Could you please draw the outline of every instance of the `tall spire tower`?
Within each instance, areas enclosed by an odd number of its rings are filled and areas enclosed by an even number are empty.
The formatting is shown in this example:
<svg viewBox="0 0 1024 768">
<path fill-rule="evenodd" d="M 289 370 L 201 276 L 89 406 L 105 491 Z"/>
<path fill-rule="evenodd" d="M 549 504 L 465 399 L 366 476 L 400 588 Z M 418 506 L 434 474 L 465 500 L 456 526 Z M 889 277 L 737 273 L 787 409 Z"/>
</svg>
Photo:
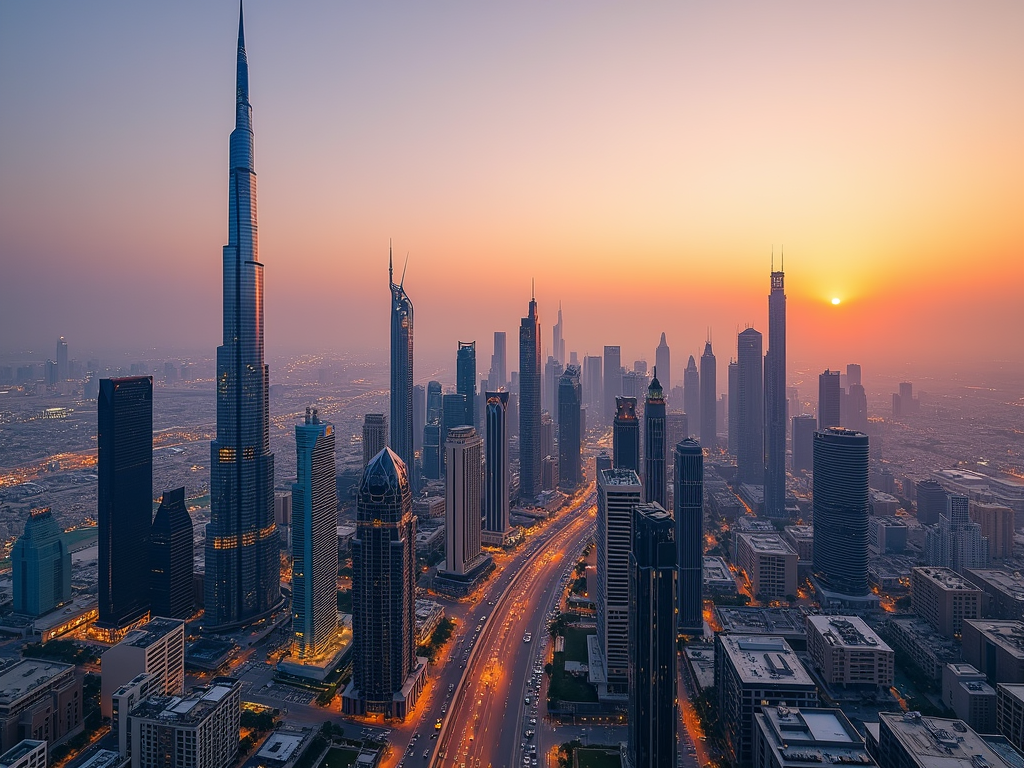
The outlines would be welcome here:
<svg viewBox="0 0 1024 768">
<path fill-rule="evenodd" d="M 764 376 L 765 406 L 765 507 L 768 517 L 778 519 L 785 518 L 785 484 L 786 480 L 785 463 L 786 415 L 786 296 L 784 290 L 784 272 L 773 268 L 771 274 L 771 286 L 768 301 L 769 326 L 768 339 L 769 346 L 766 354 Z"/>
<path fill-rule="evenodd" d="M 269 372 L 264 360 L 264 265 L 259 261 L 257 215 L 257 184 L 253 158 L 253 137 L 242 11 L 240 6 L 238 35 L 235 127 L 230 136 L 229 207 L 228 244 L 223 247 L 223 343 L 217 350 L 217 435 L 211 446 L 211 518 L 206 530 L 205 629 L 234 627 L 259 619 L 281 605 L 278 532 L 273 517 L 274 459 L 269 442 Z"/>
<path fill-rule="evenodd" d="M 415 481 L 413 431 L 413 304 L 404 289 L 405 268 L 399 283 L 395 283 L 393 277 L 393 258 L 389 247 L 389 281 L 391 297 L 391 349 L 390 372 L 391 391 L 390 400 L 390 446 L 406 466 L 411 478 Z"/>
<path fill-rule="evenodd" d="M 540 442 L 541 420 L 541 372 L 540 321 L 534 292 L 531 298 L 528 315 L 521 319 L 520 334 L 519 403 L 520 443 L 520 499 L 532 501 L 541 490 L 541 465 Z"/>
</svg>

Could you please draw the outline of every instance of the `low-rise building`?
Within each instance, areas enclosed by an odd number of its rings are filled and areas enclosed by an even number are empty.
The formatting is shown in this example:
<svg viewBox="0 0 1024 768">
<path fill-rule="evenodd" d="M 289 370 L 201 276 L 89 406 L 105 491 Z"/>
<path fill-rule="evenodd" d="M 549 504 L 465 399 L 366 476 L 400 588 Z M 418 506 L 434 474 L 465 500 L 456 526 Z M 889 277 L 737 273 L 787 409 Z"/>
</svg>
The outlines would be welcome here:
<svg viewBox="0 0 1024 768">
<path fill-rule="evenodd" d="M 43 740 L 24 739 L 0 756 L 0 768 L 46 768 L 48 759 L 47 742 Z"/>
<path fill-rule="evenodd" d="M 813 558 L 813 525 L 800 524 L 785 526 L 783 535 L 786 540 L 797 553 L 798 557 L 798 571 L 812 568 Z"/>
<path fill-rule="evenodd" d="M 846 766 L 875 766 L 874 761 L 867 752 L 864 741 L 848 718 L 838 709 L 802 709 L 780 705 L 760 708 L 755 714 L 753 768 L 819 768 L 823 765 L 836 764 Z"/>
<path fill-rule="evenodd" d="M 994 733 L 996 726 L 996 691 L 985 681 L 985 675 L 968 663 L 954 663 L 945 665 L 942 675 L 942 693 L 943 703 L 972 728 L 981 733 Z"/>
<path fill-rule="evenodd" d="M 999 683 L 996 689 L 996 730 L 1007 738 L 1018 750 L 1024 751 L 1024 684 L 1007 684 Z"/>
<path fill-rule="evenodd" d="M 36 659 L 24 659 L 0 671 L 0 749 L 6 752 L 25 739 L 46 740 L 51 748 L 83 730 L 83 708 L 82 683 L 74 665 Z"/>
<path fill-rule="evenodd" d="M 917 712 L 899 713 L 881 712 L 879 716 L 878 761 L 881 768 L 979 768 L 1015 768 L 988 742 L 961 720 L 926 717 Z"/>
<path fill-rule="evenodd" d="M 830 686 L 837 686 L 881 690 L 887 690 L 893 685 L 895 652 L 860 618 L 852 616 L 809 615 L 807 619 L 807 650 L 824 681 Z"/>
<path fill-rule="evenodd" d="M 1024 623 L 1018 621 L 990 620 L 965 620 L 962 641 L 964 659 L 985 674 L 987 681 L 993 686 L 999 683 L 1024 683 Z"/>
<path fill-rule="evenodd" d="M 443 607 L 435 601 L 417 598 L 415 602 L 416 645 L 422 645 L 428 642 L 433 633 L 445 616 Z"/>
<path fill-rule="evenodd" d="M 902 519 L 894 516 L 872 517 L 869 521 L 870 543 L 879 554 L 902 554 L 906 548 L 908 539 L 908 527 Z"/>
<path fill-rule="evenodd" d="M 302 728 L 289 726 L 277 729 L 271 732 L 260 747 L 255 756 L 247 765 L 253 768 L 292 768 L 309 748 L 315 735 L 316 729 L 311 727 Z"/>
<path fill-rule="evenodd" d="M 937 633 L 929 622 L 915 616 L 897 616 L 889 619 L 886 623 L 887 636 L 893 648 L 903 653 L 930 678 L 937 682 L 941 680 L 942 670 L 946 664 L 961 661 L 960 647 L 951 639 Z"/>
<path fill-rule="evenodd" d="M 758 606 L 742 606 L 736 607 L 716 606 L 715 613 L 722 632 L 734 635 L 774 636 L 783 638 L 796 651 L 805 651 L 807 646 L 806 633 L 806 612 L 799 608 L 777 608 Z"/>
<path fill-rule="evenodd" d="M 735 579 L 726 561 L 721 557 L 705 555 L 703 559 L 703 580 L 706 593 L 722 595 L 736 595 L 738 591 Z"/>
<path fill-rule="evenodd" d="M 981 590 L 962 576 L 951 569 L 942 567 L 915 567 L 911 575 L 911 585 L 912 605 L 915 613 L 930 623 L 936 631 L 947 637 L 960 637 L 964 620 L 980 618 Z"/>
<path fill-rule="evenodd" d="M 155 675 L 148 673 L 141 673 L 134 678 L 117 689 L 112 695 L 111 733 L 118 745 L 118 753 L 124 757 L 129 757 L 131 742 L 129 719 L 132 711 L 143 701 L 152 695 L 164 695 L 162 681 Z"/>
<path fill-rule="evenodd" d="M 1012 572 L 1002 569 L 965 569 L 965 575 L 983 591 L 982 615 L 987 618 L 1010 620 L 1024 620 L 1024 576 L 1019 572 Z"/>
<path fill-rule="evenodd" d="M 131 631 L 116 645 L 107 650 L 101 658 L 101 712 L 106 717 L 112 717 L 112 696 L 116 690 L 142 673 L 151 673 L 154 677 L 162 695 L 180 694 L 184 687 L 185 624 L 183 620 L 156 617 L 139 629 Z"/>
<path fill-rule="evenodd" d="M 784 599 L 797 593 L 797 565 L 798 557 L 796 552 L 778 533 L 736 533 L 736 565 L 745 572 L 750 581 L 752 593 L 760 599 Z"/>
</svg>

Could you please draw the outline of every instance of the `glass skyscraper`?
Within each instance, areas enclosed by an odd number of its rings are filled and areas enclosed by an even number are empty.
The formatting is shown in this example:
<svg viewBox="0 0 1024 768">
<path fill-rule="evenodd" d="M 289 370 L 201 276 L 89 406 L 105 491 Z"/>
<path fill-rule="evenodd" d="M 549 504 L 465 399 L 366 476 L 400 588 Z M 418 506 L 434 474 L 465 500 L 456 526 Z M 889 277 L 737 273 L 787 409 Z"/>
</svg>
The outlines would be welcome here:
<svg viewBox="0 0 1024 768">
<path fill-rule="evenodd" d="M 404 289 L 404 272 L 398 285 L 393 280 L 393 258 L 389 248 L 389 281 L 391 297 L 390 434 L 390 446 L 410 469 L 411 477 L 414 466 L 413 423 L 413 304 Z M 428 423 L 429 419 L 429 394 L 428 390 Z"/>
<path fill-rule="evenodd" d="M 617 469 L 630 469 L 640 474 L 640 445 L 639 422 L 636 411 L 637 402 L 635 397 L 624 397 L 620 396 L 615 398 L 616 408 L 613 423 L 613 466 Z"/>
<path fill-rule="evenodd" d="M 699 428 L 700 444 L 714 454 L 717 449 L 717 365 L 715 356 L 712 349 L 712 343 L 708 339 L 700 359 L 699 377 L 700 383 L 700 419 Z"/>
<path fill-rule="evenodd" d="M 582 393 L 579 366 L 569 364 L 558 380 L 558 427 L 559 489 L 567 493 L 575 491 L 582 484 L 581 449 L 581 415 Z"/>
<path fill-rule="evenodd" d="M 486 392 L 485 470 L 485 503 L 483 527 L 484 531 L 504 534 L 510 529 L 510 502 L 509 495 L 510 483 L 509 440 L 507 418 L 509 395 L 507 391 L 490 392 Z"/>
<path fill-rule="evenodd" d="M 655 367 L 654 376 L 649 386 L 644 408 L 644 497 L 646 502 L 660 504 L 663 508 L 667 501 L 667 480 L 666 469 L 667 465 L 666 446 L 666 405 L 661 384 Z"/>
<path fill-rule="evenodd" d="M 764 412 L 762 334 L 750 327 L 738 335 L 738 399 L 737 408 L 738 426 L 737 473 L 741 483 L 762 485 L 764 477 Z"/>
<path fill-rule="evenodd" d="M 475 341 L 466 343 L 459 341 L 457 351 L 457 361 L 456 386 L 457 392 L 465 396 L 465 411 L 464 420 L 459 423 L 463 425 L 476 426 L 475 412 L 476 396 L 476 352 Z"/>
<path fill-rule="evenodd" d="M 71 555 L 63 535 L 63 531 L 52 515 L 51 508 L 34 509 L 26 522 L 23 534 L 16 541 L 11 551 L 14 612 L 39 617 L 71 599 Z"/>
<path fill-rule="evenodd" d="M 703 453 L 700 444 L 691 439 L 686 439 L 675 445 L 674 474 L 674 507 L 675 535 L 679 573 L 678 585 L 679 607 L 679 624 L 681 631 L 692 634 L 701 634 L 703 627 L 703 557 L 704 545 L 703 522 Z"/>
<path fill-rule="evenodd" d="M 259 260 L 257 214 L 257 182 L 254 167 L 254 147 L 243 20 L 240 9 L 238 34 L 235 127 L 230 136 L 229 209 L 229 243 L 223 247 L 223 343 L 217 350 L 217 435 L 211 446 L 211 512 L 206 531 L 205 568 L 205 629 L 235 627 L 267 615 L 281 604 L 279 546 L 274 516 L 274 457 L 269 448 L 269 370 L 264 361 L 264 266 Z"/>
<path fill-rule="evenodd" d="M 194 541 L 192 520 L 185 504 L 185 487 L 164 491 L 151 530 L 150 569 L 151 616 L 186 619 L 191 616 L 194 605 L 193 595 Z"/>
<path fill-rule="evenodd" d="M 533 501 L 541 490 L 541 397 L 541 365 L 540 324 L 536 299 L 531 297 L 528 315 L 521 319 L 520 335 L 519 399 L 520 451 L 520 497 L 527 501 Z"/>
<path fill-rule="evenodd" d="M 785 504 L 786 479 L 785 454 L 786 432 L 786 298 L 784 290 L 784 272 L 772 270 L 771 275 L 771 289 L 769 297 L 769 327 L 768 348 L 764 365 L 765 427 L 765 481 L 764 500 L 766 515 L 771 518 L 780 519 L 786 517 Z"/>
</svg>

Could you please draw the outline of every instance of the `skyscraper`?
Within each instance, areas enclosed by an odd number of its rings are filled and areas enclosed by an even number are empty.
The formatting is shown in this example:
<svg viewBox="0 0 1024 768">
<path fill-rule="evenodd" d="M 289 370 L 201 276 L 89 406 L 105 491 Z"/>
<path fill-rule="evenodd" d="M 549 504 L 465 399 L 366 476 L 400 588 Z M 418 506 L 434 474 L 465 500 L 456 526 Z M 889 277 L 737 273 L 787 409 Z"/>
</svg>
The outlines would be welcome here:
<svg viewBox="0 0 1024 768">
<path fill-rule="evenodd" d="M 403 718 L 413 706 L 423 687 L 425 663 L 414 656 L 415 628 L 415 518 L 412 512 L 412 495 L 406 466 L 394 451 L 385 447 L 364 470 L 357 494 L 356 521 L 357 532 L 352 544 L 352 603 L 353 623 L 352 678 L 341 699 L 345 714 L 383 713 L 385 717 Z"/>
<path fill-rule="evenodd" d="M 541 461 L 544 457 L 540 451 L 541 409 L 541 366 L 540 325 L 536 299 L 531 297 L 528 315 L 521 320 L 520 336 L 519 397 L 520 493 L 521 499 L 532 501 L 541 490 Z"/>
<path fill-rule="evenodd" d="M 581 451 L 581 393 L 580 370 L 578 366 L 568 365 L 559 379 L 558 393 L 559 475 L 559 489 L 570 494 L 577 489 L 582 482 Z"/>
<path fill-rule="evenodd" d="M 676 551 L 672 516 L 658 504 L 642 504 L 633 509 L 632 546 L 629 556 L 629 592 L 628 743 L 632 768 L 665 768 L 677 765 L 677 641 L 675 613 L 677 584 Z"/>
<path fill-rule="evenodd" d="M 464 421 L 466 414 L 466 403 L 464 394 L 448 392 L 442 396 L 442 430 L 441 434 L 442 444 L 447 441 L 447 436 L 451 429 L 464 425 Z"/>
<path fill-rule="evenodd" d="M 58 342 L 56 352 L 56 377 L 58 382 L 62 383 L 69 378 L 68 355 L 68 345 L 65 337 L 61 336 Z"/>
<path fill-rule="evenodd" d="M 854 383 L 849 385 L 849 390 L 845 400 L 847 408 L 846 426 L 857 431 L 867 431 L 868 421 L 866 391 L 860 383 Z"/>
<path fill-rule="evenodd" d="M 667 504 L 666 443 L 666 405 L 662 388 L 655 366 L 654 375 L 649 386 L 644 409 L 644 497 L 646 502 L 659 504 L 663 507 Z"/>
<path fill-rule="evenodd" d="M 407 467 L 414 467 L 414 458 L 412 433 L 413 423 L 413 367 L 414 319 L 413 304 L 404 289 L 404 269 L 400 283 L 396 284 L 393 279 L 393 259 L 389 247 L 389 282 L 391 297 L 390 428 L 391 437 L 390 446 L 399 456 Z"/>
<path fill-rule="evenodd" d="M 730 454 L 737 455 L 739 448 L 739 364 L 735 361 L 731 360 L 728 365 L 727 417 L 728 433 L 728 449 Z"/>
<path fill-rule="evenodd" d="M 926 479 L 915 483 L 917 521 L 924 525 L 932 525 L 938 523 L 941 515 L 947 511 L 947 493 L 937 481 L 930 479 Z"/>
<path fill-rule="evenodd" d="M 372 458 L 378 454 L 387 444 L 388 434 L 388 422 L 385 414 L 369 413 L 364 415 L 364 420 L 362 430 L 362 448 L 363 460 L 362 465 L 364 469 Z"/>
<path fill-rule="evenodd" d="M 815 417 L 807 414 L 792 417 L 792 471 L 813 471 L 813 454 L 814 436 L 817 421 Z"/>
<path fill-rule="evenodd" d="M 426 387 L 423 385 L 414 385 L 413 392 L 413 427 L 414 451 L 422 451 L 424 428 L 426 424 Z M 385 427 L 385 435 L 387 436 L 387 430 Z"/>
<path fill-rule="evenodd" d="M 616 412 L 613 424 L 613 466 L 617 469 L 628 469 L 640 473 L 640 445 L 639 422 L 636 410 L 637 402 L 635 397 L 616 397 Z"/>
<path fill-rule="evenodd" d="M 543 381 L 542 410 L 547 412 L 551 415 L 553 422 L 557 422 L 558 414 L 558 392 L 559 380 L 564 370 L 563 364 L 550 355 L 544 366 Z"/>
<path fill-rule="evenodd" d="M 509 395 L 508 391 L 486 392 L 487 400 L 486 408 L 485 463 L 486 469 L 484 531 L 499 534 L 506 534 L 510 527 L 510 501 L 509 497 L 510 483 L 509 442 L 507 419 Z"/>
<path fill-rule="evenodd" d="M 332 424 L 320 421 L 317 409 L 307 407 L 304 422 L 295 426 L 296 452 L 296 481 L 292 486 L 292 548 L 293 564 L 292 587 L 292 627 L 299 660 L 315 657 L 327 647 L 337 627 L 337 577 L 339 565 L 337 539 L 337 498 L 335 476 L 335 432 Z"/>
<path fill-rule="evenodd" d="M 252 120 L 241 8 L 238 33 L 235 127 L 230 136 L 229 217 L 229 243 L 223 247 L 223 343 L 217 350 L 217 435 L 211 445 L 210 520 L 206 529 L 205 570 L 205 628 L 225 628 L 249 622 L 269 614 L 281 604 L 279 544 L 274 518 L 274 457 L 270 450 L 269 423 L 269 370 L 264 360 L 264 266 L 259 260 L 256 193 L 257 181 L 254 169 Z"/>
<path fill-rule="evenodd" d="M 497 391 L 508 386 L 507 358 L 506 353 L 507 341 L 506 332 L 497 330 L 494 334 L 493 352 L 491 362 L 489 381 L 489 386 L 492 391 Z"/>
<path fill-rule="evenodd" d="M 829 601 L 842 601 L 846 598 L 865 598 L 868 594 L 868 518 L 870 509 L 868 492 L 868 436 L 861 433 L 837 427 L 831 427 L 814 433 L 813 464 L 813 570 L 817 586 Z"/>
<path fill-rule="evenodd" d="M 841 397 L 840 376 L 839 372 L 826 369 L 819 377 L 818 418 L 818 430 L 823 431 L 830 427 L 841 426 L 840 409 Z"/>
<path fill-rule="evenodd" d="M 472 426 L 462 425 L 449 431 L 445 445 L 447 471 L 446 476 L 446 573 L 464 577 L 478 565 L 482 555 L 481 543 L 482 459 L 483 442 Z"/>
<path fill-rule="evenodd" d="M 458 341 L 457 360 L 456 386 L 457 392 L 465 396 L 465 413 L 464 418 L 460 423 L 465 425 L 476 426 L 476 420 L 475 408 L 476 402 L 476 356 L 475 341 L 466 343 Z"/>
<path fill-rule="evenodd" d="M 949 494 L 946 499 L 946 508 L 940 516 L 938 525 L 927 530 L 925 551 L 928 564 L 949 568 L 965 576 L 965 569 L 986 568 L 989 563 L 989 539 L 983 535 L 981 525 L 971 520 L 969 512 L 969 497 L 961 494 Z"/>
<path fill-rule="evenodd" d="M 153 616 L 181 619 L 188 619 L 193 611 L 193 572 L 194 550 L 193 524 L 185 503 L 185 487 L 163 492 L 160 505 L 152 523 L 149 555 L 151 612 Z"/>
<path fill-rule="evenodd" d="M 63 535 L 63 531 L 52 515 L 51 508 L 34 509 L 26 522 L 23 534 L 16 541 L 11 551 L 14 612 L 31 616 L 42 616 L 71 599 L 71 555 Z"/>
<path fill-rule="evenodd" d="M 426 423 L 440 423 L 441 419 L 442 403 L 442 388 L 440 382 L 436 381 L 430 381 L 427 386 L 426 395 Z"/>
<path fill-rule="evenodd" d="M 662 332 L 659 345 L 657 346 L 655 356 L 655 368 L 663 373 L 660 378 L 663 383 L 663 389 L 670 393 L 672 388 L 671 367 L 671 356 L 670 349 L 667 343 L 665 332 Z M 678 403 L 673 404 L 678 408 Z"/>
<path fill-rule="evenodd" d="M 701 445 L 692 439 L 685 439 L 675 446 L 674 504 L 675 536 L 679 571 L 678 588 L 679 625 L 682 632 L 692 634 L 701 634 L 703 629 L 703 553 L 704 549 L 703 516 L 703 455 Z"/>
<path fill-rule="evenodd" d="M 764 365 L 765 429 L 764 453 L 765 457 L 764 501 L 766 514 L 770 518 L 780 519 L 785 517 L 786 470 L 785 461 L 786 427 L 786 296 L 784 290 L 784 272 L 772 270 L 771 275 L 771 287 L 768 300 L 769 346 Z"/>
<path fill-rule="evenodd" d="M 101 379 L 98 406 L 98 444 L 99 624 L 108 629 L 124 628 L 144 616 L 150 608 L 147 560 L 152 519 L 153 389 L 152 376 Z"/>
<path fill-rule="evenodd" d="M 564 366 L 568 363 L 565 354 L 565 345 L 563 335 L 563 324 L 561 302 L 559 302 L 557 314 L 557 321 L 553 326 L 553 336 L 552 357 Z"/>
<path fill-rule="evenodd" d="M 683 408 L 688 418 L 688 426 L 692 435 L 699 435 L 701 431 L 701 385 L 700 376 L 694 356 L 690 355 L 684 373 L 684 385 Z"/>
<path fill-rule="evenodd" d="M 423 474 L 426 479 L 438 480 L 443 477 L 444 464 L 442 428 L 437 420 L 426 425 L 424 429 L 424 444 L 422 457 L 423 469 Z"/>
<path fill-rule="evenodd" d="M 605 346 L 603 356 L 604 378 L 603 376 L 604 419 L 613 420 L 617 411 L 616 398 L 622 395 L 621 384 L 622 369 L 621 362 L 621 351 L 619 346 Z"/>
<path fill-rule="evenodd" d="M 738 399 L 737 408 L 738 426 L 737 471 L 741 483 L 761 485 L 764 479 L 764 413 L 762 335 L 751 327 L 738 334 Z"/>
<path fill-rule="evenodd" d="M 604 410 L 603 391 L 602 358 L 598 356 L 585 356 L 583 364 L 583 396 L 584 402 L 595 425 L 603 423 L 602 415 Z"/>
<path fill-rule="evenodd" d="M 717 449 L 717 369 L 716 360 L 710 339 L 706 343 L 700 362 L 700 369 L 699 373 L 701 398 L 700 409 L 700 427 L 697 432 L 700 437 L 700 444 L 713 454 Z"/>
<path fill-rule="evenodd" d="M 859 364 L 847 364 L 847 384 L 850 388 L 855 385 L 862 385 L 862 366 Z"/>
</svg>

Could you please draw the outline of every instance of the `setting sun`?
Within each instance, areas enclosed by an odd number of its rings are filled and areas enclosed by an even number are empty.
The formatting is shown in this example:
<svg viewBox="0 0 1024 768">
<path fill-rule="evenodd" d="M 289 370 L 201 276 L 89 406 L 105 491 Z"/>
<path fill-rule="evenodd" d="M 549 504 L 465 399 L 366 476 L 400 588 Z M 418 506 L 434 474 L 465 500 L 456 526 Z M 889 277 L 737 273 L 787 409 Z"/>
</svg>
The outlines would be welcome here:
<svg viewBox="0 0 1024 768">
<path fill-rule="evenodd" d="M 840 298 L 836 297 L 835 297 L 831 299 L 831 303 L 834 305 L 839 305 L 841 302 Z"/>
</svg>

